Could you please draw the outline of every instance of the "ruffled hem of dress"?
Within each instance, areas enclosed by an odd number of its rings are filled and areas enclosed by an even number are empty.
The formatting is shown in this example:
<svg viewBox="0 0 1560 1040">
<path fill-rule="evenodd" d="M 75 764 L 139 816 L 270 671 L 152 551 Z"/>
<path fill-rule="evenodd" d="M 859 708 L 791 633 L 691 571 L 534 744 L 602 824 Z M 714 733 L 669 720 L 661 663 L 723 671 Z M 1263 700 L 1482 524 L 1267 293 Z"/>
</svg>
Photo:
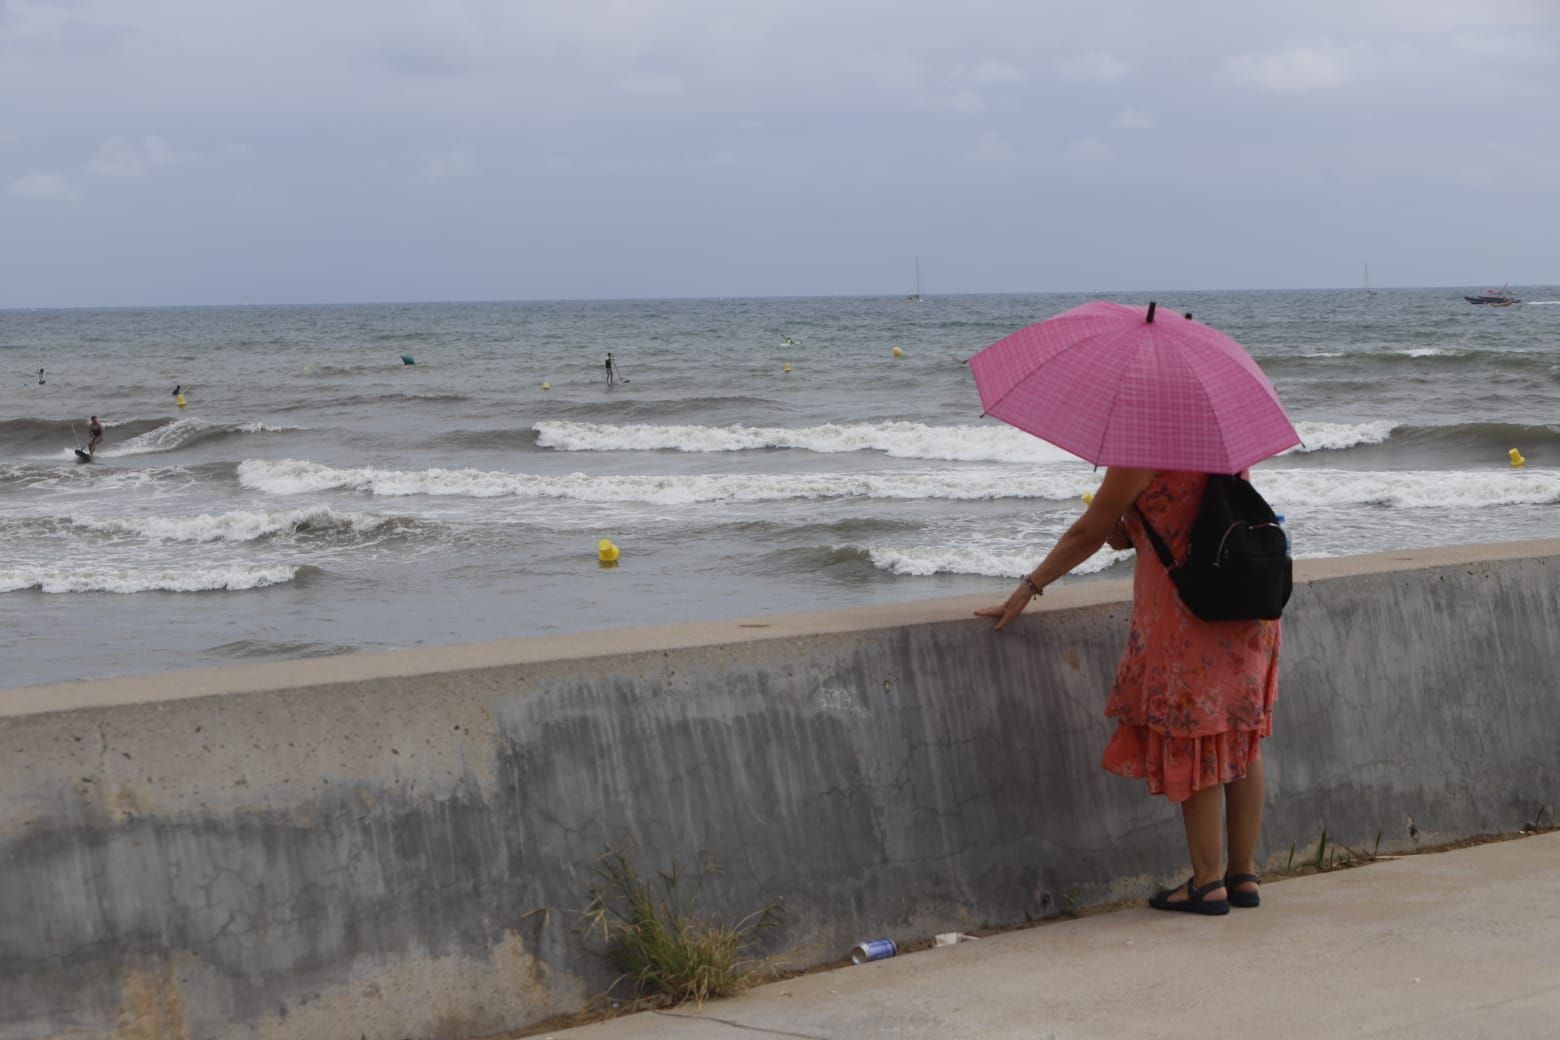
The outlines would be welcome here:
<svg viewBox="0 0 1560 1040">
<path fill-rule="evenodd" d="M 1168 736 L 1148 727 L 1120 722 L 1105 749 L 1102 764 L 1106 770 L 1124 777 L 1146 779 L 1151 794 L 1166 796 L 1172 802 L 1182 802 L 1204 789 L 1245 778 L 1250 763 L 1260 760 L 1260 742 L 1266 734 L 1258 730 L 1238 730 L 1194 737 Z"/>
</svg>

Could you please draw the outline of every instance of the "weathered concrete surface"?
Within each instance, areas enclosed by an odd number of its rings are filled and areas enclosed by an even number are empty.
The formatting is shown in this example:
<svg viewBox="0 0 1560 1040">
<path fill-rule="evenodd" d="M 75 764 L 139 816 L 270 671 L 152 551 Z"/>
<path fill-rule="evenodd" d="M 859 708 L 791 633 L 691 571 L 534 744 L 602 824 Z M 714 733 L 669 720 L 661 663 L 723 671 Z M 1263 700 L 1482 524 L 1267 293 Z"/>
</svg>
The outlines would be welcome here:
<svg viewBox="0 0 1560 1040">
<path fill-rule="evenodd" d="M 0 1037 L 463 1037 L 495 1033 L 577 1008 L 611 981 L 611 970 L 579 937 L 594 861 L 607 843 L 626 838 L 646 872 L 710 852 L 729 874 L 704 894 L 709 908 L 740 914 L 781 895 L 790 914 L 772 949 L 798 965 L 833 960 L 865 934 L 913 937 L 1050 915 L 1062 901 L 1083 905 L 1137 892 L 1182 870 L 1180 828 L 1172 808 L 1096 768 L 1109 727 L 1099 712 L 1121 645 L 1127 608 L 1123 583 L 1083 583 L 1047 596 L 1043 609 L 1000 636 L 969 616 L 977 601 L 949 600 L 876 610 L 614 633 L 606 656 L 600 634 L 0 691 Z M 1516 827 L 1558 799 L 1560 540 L 1330 561 L 1304 567 L 1287 623 L 1278 734 L 1270 744 L 1268 856 L 1304 855 L 1317 839 L 1390 849 Z"/>
<path fill-rule="evenodd" d="M 871 1040 L 935 1037 L 988 1040 L 1119 1040 L 1123 1038 L 1258 1037 L 1267 1040 L 1363 1037 L 1381 1040 L 1552 1040 L 1560 1031 L 1560 973 L 1556 966 L 1556 936 L 1560 934 L 1560 834 L 1550 834 L 1267 884 L 1262 907 L 1213 919 L 1129 909 L 766 985 L 736 998 L 545 1034 L 548 1040 L 748 1040 L 760 1037 Z"/>
</svg>

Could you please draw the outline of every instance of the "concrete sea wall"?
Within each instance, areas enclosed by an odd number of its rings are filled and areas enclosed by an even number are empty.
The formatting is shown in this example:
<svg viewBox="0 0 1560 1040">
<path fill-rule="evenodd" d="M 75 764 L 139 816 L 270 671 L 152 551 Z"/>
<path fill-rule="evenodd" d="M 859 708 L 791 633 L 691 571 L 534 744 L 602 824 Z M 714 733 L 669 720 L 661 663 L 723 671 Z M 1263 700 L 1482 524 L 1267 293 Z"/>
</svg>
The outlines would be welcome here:
<svg viewBox="0 0 1560 1040">
<path fill-rule="evenodd" d="M 1055 589 L 1014 628 L 998 635 L 970 616 L 970 600 L 238 667 L 0 692 L 0 1036 L 8 1038 L 459 1038 L 498 1035 L 579 1008 L 609 985 L 615 972 L 581 933 L 595 865 L 607 844 L 626 841 L 642 871 L 695 866 L 701 849 L 725 869 L 701 894 L 707 910 L 737 916 L 781 896 L 788 913 L 767 951 L 796 966 L 839 960 L 857 939 L 886 934 L 908 942 L 942 931 L 1015 923 L 1143 891 L 1185 872 L 1179 817 L 1171 806 L 1096 766 L 1110 728 L 1100 712 L 1121 647 L 1128 609 L 1124 582 L 1091 582 Z M 1264 854 L 1277 865 L 1328 840 L 1386 851 L 1517 828 L 1560 800 L 1560 540 L 1304 563 L 1286 622 L 1277 734 L 1267 745 L 1270 778 Z"/>
</svg>

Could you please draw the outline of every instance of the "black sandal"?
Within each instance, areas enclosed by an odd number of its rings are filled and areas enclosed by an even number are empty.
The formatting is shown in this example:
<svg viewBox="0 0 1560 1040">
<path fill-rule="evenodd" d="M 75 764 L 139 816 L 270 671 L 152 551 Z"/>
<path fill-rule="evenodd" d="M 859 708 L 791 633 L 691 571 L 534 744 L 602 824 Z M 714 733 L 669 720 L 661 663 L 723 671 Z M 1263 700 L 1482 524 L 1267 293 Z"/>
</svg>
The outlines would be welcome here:
<svg viewBox="0 0 1560 1040">
<path fill-rule="evenodd" d="M 1221 878 L 1200 887 L 1194 886 L 1194 877 L 1186 881 L 1187 896 L 1186 900 L 1171 901 L 1169 897 L 1180 887 L 1162 890 L 1148 900 L 1150 906 L 1155 909 L 1195 913 L 1203 915 L 1221 915 L 1228 914 L 1230 910 L 1230 902 L 1227 898 L 1218 900 L 1204 900 L 1204 893 L 1226 886 L 1226 881 Z"/>
<path fill-rule="evenodd" d="M 1233 907 L 1250 908 L 1258 907 L 1261 901 L 1259 892 L 1243 892 L 1235 890 L 1234 885 L 1250 882 L 1260 886 L 1261 879 L 1259 875 L 1246 873 L 1226 874 L 1224 881 L 1228 891 L 1228 900 Z"/>
</svg>

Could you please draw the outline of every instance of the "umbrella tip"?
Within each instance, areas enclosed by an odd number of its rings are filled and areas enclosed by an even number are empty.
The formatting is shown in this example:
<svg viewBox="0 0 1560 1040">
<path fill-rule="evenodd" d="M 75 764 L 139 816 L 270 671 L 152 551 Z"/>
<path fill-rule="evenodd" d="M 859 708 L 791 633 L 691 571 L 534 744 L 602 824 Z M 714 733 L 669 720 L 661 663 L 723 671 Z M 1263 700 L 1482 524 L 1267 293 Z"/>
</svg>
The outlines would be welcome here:
<svg viewBox="0 0 1560 1040">
<path fill-rule="evenodd" d="M 1157 307 L 1157 303 L 1155 301 L 1151 301 L 1148 306 L 1146 321 L 1151 324 L 1154 321 L 1155 311 Z"/>
</svg>

